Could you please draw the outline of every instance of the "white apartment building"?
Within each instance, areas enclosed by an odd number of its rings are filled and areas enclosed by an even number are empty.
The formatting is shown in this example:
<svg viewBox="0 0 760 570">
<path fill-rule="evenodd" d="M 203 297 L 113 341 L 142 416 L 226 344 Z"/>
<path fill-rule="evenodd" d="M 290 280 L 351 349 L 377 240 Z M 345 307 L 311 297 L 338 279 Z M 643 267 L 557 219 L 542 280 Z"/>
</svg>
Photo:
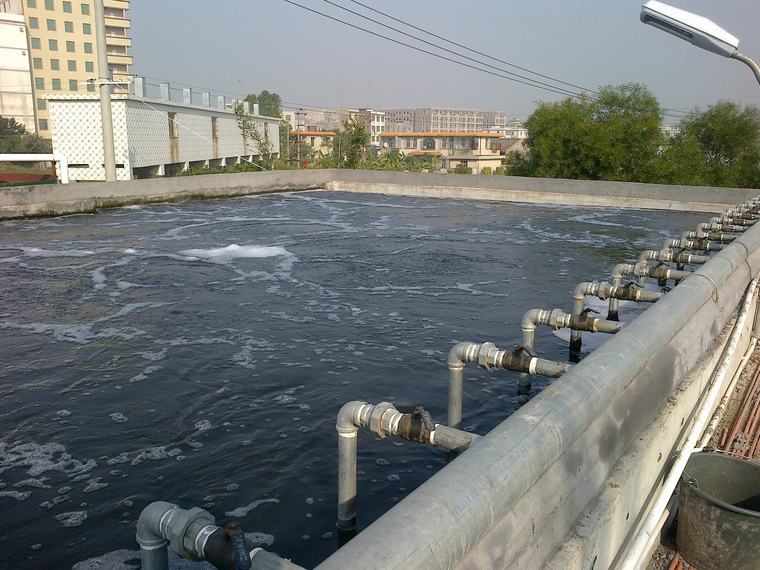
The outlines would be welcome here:
<svg viewBox="0 0 760 570">
<path fill-rule="evenodd" d="M 192 167 L 223 167 L 253 159 L 268 151 L 257 147 L 256 142 L 250 138 L 244 139 L 236 113 L 228 108 L 223 97 L 212 99 L 204 93 L 203 104 L 194 104 L 191 92 L 186 99 L 191 103 L 159 99 L 149 99 L 131 94 L 112 94 L 112 107 L 117 173 L 118 180 L 172 175 Z M 64 155 L 68 161 L 70 180 L 97 181 L 105 178 L 99 96 L 84 94 L 61 94 L 46 97 L 50 114 L 53 151 Z M 255 129 L 269 138 L 269 154 L 279 153 L 279 119 L 250 114 Z"/>
<path fill-rule="evenodd" d="M 385 111 L 386 130 L 392 132 L 485 132 L 494 127 L 504 127 L 506 123 L 506 114 L 502 112 L 451 108 L 406 108 L 402 109 L 393 109 Z"/>
<path fill-rule="evenodd" d="M 21 12 L 21 0 L 0 0 L 0 116 L 14 119 L 25 126 L 32 133 L 36 132 L 34 103 L 26 23 Z"/>
</svg>

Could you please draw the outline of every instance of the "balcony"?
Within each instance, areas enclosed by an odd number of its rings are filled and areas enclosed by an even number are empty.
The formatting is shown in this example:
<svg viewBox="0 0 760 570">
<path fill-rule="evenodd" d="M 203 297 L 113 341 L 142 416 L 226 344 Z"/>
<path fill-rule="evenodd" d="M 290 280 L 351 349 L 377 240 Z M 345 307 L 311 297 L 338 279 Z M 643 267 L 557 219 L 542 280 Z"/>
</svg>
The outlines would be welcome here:
<svg viewBox="0 0 760 570">
<path fill-rule="evenodd" d="M 133 56 L 129 55 L 121 54 L 117 54 L 107 53 L 107 60 L 109 64 L 122 65 L 130 66 L 133 65 Z"/>
<path fill-rule="evenodd" d="M 126 18 L 118 18 L 110 16 L 105 16 L 104 18 L 106 27 L 125 28 L 131 28 L 131 20 Z"/>
<path fill-rule="evenodd" d="M 106 35 L 106 46 L 116 46 L 128 48 L 132 47 L 132 39 L 126 36 L 122 36 Z"/>
<path fill-rule="evenodd" d="M 129 8 L 129 0 L 104 0 L 104 8 L 110 8 L 128 10 Z"/>
</svg>

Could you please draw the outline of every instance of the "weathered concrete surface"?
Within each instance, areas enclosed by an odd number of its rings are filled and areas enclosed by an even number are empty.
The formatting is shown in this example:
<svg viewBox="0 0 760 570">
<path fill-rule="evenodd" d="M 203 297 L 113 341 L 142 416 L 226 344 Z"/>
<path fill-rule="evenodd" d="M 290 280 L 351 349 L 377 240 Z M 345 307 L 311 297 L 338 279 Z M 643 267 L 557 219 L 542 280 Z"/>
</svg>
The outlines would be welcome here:
<svg viewBox="0 0 760 570">
<path fill-rule="evenodd" d="M 513 177 L 347 170 L 301 170 L 207 175 L 107 183 L 84 183 L 62 186 L 43 185 L 0 189 L 0 219 L 38 215 L 58 215 L 93 211 L 100 208 L 123 206 L 131 204 L 181 200 L 217 198 L 264 193 L 328 188 L 332 190 L 414 196 L 587 206 L 712 212 L 719 213 L 732 205 L 756 196 L 757 190 L 655 185 L 645 184 Z"/>
<path fill-rule="evenodd" d="M 324 188 L 333 176 L 331 170 L 299 170 L 175 177 L 106 183 L 83 183 L 64 185 L 46 185 L 15 187 L 0 190 L 0 218 L 13 218 L 40 215 L 59 215 L 92 211 L 103 208 L 146 203 L 198 199 L 206 199 Z"/>
<path fill-rule="evenodd" d="M 603 207 L 607 206 L 627 208 L 690 211 L 722 213 L 725 209 L 759 195 L 760 190 L 748 189 L 661 185 L 634 183 L 500 176 L 480 176 L 428 173 L 412 173 L 350 170 L 335 170 L 336 178 L 328 185 L 329 189 L 382 194 L 534 203 L 538 204 L 581 205 Z"/>
</svg>

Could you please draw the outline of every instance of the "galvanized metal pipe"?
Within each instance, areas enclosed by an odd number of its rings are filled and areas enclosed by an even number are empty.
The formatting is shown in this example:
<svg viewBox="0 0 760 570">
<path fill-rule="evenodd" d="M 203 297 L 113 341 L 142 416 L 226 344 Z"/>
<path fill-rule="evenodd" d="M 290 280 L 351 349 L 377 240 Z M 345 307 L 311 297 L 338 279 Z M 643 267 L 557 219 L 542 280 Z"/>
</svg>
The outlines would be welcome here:
<svg viewBox="0 0 760 570">
<path fill-rule="evenodd" d="M 493 343 L 488 342 L 484 343 L 463 342 L 457 344 L 450 350 L 447 360 L 449 372 L 449 387 L 447 424 L 452 427 L 456 427 L 461 423 L 463 402 L 463 371 L 466 363 L 476 363 L 483 368 L 502 368 L 507 370 L 537 374 L 557 378 L 567 370 L 567 364 L 540 358 L 520 348 L 510 351 L 496 347 Z"/>
<path fill-rule="evenodd" d="M 685 249 L 699 251 L 718 251 L 724 248 L 725 244 L 707 239 L 685 239 L 666 239 L 663 243 L 662 249 L 673 249 L 671 248 Z"/>
<path fill-rule="evenodd" d="M 687 280 L 540 395 L 496 427 L 478 444 L 438 473 L 319 566 L 319 570 L 333 570 L 355 567 L 367 570 L 414 568 L 453 568 L 464 560 L 479 560 L 468 556 L 477 545 L 487 541 L 484 554 L 501 567 L 516 559 L 540 568 L 551 552 L 606 484 L 620 459 L 655 414 L 654 408 L 665 403 L 670 393 L 659 389 L 686 373 L 715 335 L 709 329 L 724 324 L 735 305 L 739 286 L 742 290 L 760 267 L 760 228 L 753 228 L 696 272 L 700 277 Z M 508 531 L 512 521 L 533 520 L 542 533 L 540 550 L 528 526 L 527 532 Z M 621 414 L 618 405 L 639 401 L 635 410 Z M 688 343 L 683 332 L 695 323 L 700 325 Z M 616 426 L 615 437 L 603 438 L 607 426 Z M 609 443 L 601 457 L 599 453 L 600 437 Z M 603 546 L 614 552 L 620 547 L 620 542 Z M 652 397 L 641 403 L 642 392 Z M 589 468 L 572 469 L 579 462 Z M 627 528 L 635 522 L 620 520 Z M 560 472 L 563 485 L 556 486 Z M 546 500 L 551 500 L 551 509 L 546 509 Z"/>
<path fill-rule="evenodd" d="M 662 293 L 647 291 L 637 287 L 614 285 L 607 282 L 582 282 L 577 285 L 573 292 L 573 315 L 580 316 L 585 309 L 585 296 L 594 296 L 602 300 L 611 299 L 654 303 L 662 297 Z M 569 347 L 571 358 L 579 354 L 582 346 L 582 331 L 577 329 L 571 330 Z"/>
<path fill-rule="evenodd" d="M 239 528 L 240 542 L 235 544 L 236 537 L 216 525 L 214 515 L 200 508 L 183 509 L 174 504 L 157 500 L 145 507 L 138 518 L 136 536 L 141 551 L 141 569 L 146 570 L 168 570 L 168 547 L 182 557 L 193 560 L 206 560 L 216 567 L 225 570 L 305 570 L 299 566 L 268 552 L 264 554 L 260 548 L 252 548 L 246 542 Z"/>
<path fill-rule="evenodd" d="M 337 526 L 340 530 L 350 532 L 356 529 L 357 503 L 357 440 L 359 428 L 365 428 L 382 438 L 392 435 L 396 435 L 408 440 L 440 447 L 450 450 L 460 452 L 466 449 L 480 436 L 440 424 L 433 424 L 433 430 L 426 429 L 421 420 L 412 415 L 399 412 L 391 403 L 383 402 L 373 405 L 360 401 L 351 401 L 344 405 L 338 413 L 336 424 L 338 435 L 339 470 L 338 485 L 338 505 Z"/>
</svg>

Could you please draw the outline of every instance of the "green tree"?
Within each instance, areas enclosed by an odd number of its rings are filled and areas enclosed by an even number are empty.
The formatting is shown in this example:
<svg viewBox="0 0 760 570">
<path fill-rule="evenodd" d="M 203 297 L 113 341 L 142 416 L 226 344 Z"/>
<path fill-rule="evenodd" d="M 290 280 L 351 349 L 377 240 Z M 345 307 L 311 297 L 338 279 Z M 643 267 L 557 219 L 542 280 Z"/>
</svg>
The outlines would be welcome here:
<svg viewBox="0 0 760 570">
<path fill-rule="evenodd" d="M 729 102 L 720 102 L 703 111 L 694 110 L 680 124 L 681 132 L 671 143 L 663 154 L 663 163 L 675 156 L 681 159 L 680 170 L 685 173 L 684 178 L 691 176 L 690 180 L 674 180 L 675 184 L 696 183 L 725 187 L 760 187 L 760 110 L 753 106 L 742 106 Z M 667 166 L 661 166 L 661 170 L 667 174 Z M 700 179 L 696 178 L 693 173 L 700 173 Z"/>
<path fill-rule="evenodd" d="M 251 108 L 257 102 L 259 106 L 259 114 L 266 116 L 282 118 L 282 103 L 280 95 L 275 92 L 271 92 L 264 90 L 257 94 L 253 93 L 248 95 L 244 100 L 251 104 Z"/>
<path fill-rule="evenodd" d="M 48 153 L 52 151 L 50 141 L 42 139 L 35 134 L 29 133 L 24 125 L 12 118 L 8 118 L 0 116 L 0 153 L 9 154 L 38 153 Z"/>
<path fill-rule="evenodd" d="M 336 164 L 341 168 L 358 168 L 366 159 L 368 152 L 371 139 L 370 135 L 364 122 L 354 119 L 349 119 L 343 122 L 343 130 L 337 133 L 333 142 L 333 152 Z"/>
<path fill-rule="evenodd" d="M 507 156 L 507 165 L 511 174 L 565 178 L 635 181 L 649 181 L 652 176 L 652 166 L 662 142 L 662 135 L 659 128 L 661 111 L 658 101 L 644 86 L 637 84 L 601 87 L 596 98 L 584 96 L 577 100 L 568 98 L 558 103 L 542 103 L 526 122 L 528 133 L 526 145 L 529 151 L 529 157 Z"/>
</svg>

